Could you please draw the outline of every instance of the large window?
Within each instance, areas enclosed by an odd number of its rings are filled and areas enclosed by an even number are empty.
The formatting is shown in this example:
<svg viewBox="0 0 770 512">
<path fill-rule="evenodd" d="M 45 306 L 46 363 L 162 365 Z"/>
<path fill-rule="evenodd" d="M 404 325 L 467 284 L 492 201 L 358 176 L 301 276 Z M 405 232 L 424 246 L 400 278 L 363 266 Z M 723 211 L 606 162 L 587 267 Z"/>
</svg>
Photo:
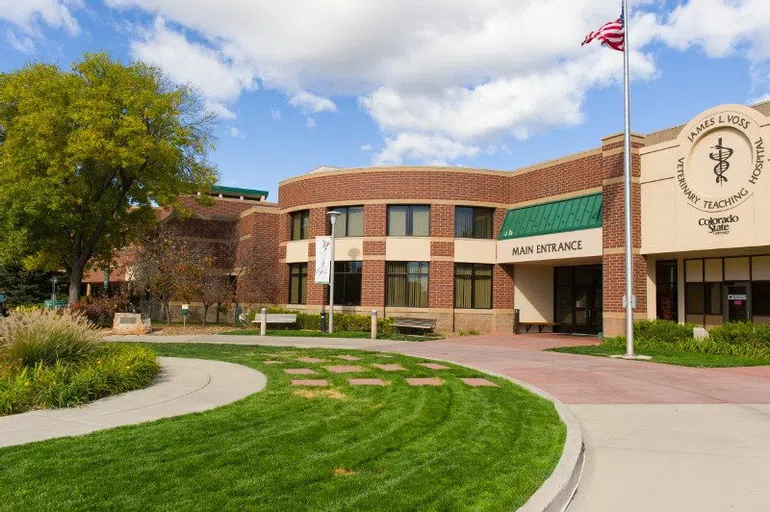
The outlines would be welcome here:
<svg viewBox="0 0 770 512">
<path fill-rule="evenodd" d="M 306 263 L 289 264 L 289 273 L 290 277 L 289 284 L 289 304 L 306 304 L 307 296 L 307 278 L 308 264 Z"/>
<path fill-rule="evenodd" d="M 686 313 L 689 315 L 714 315 L 719 316 L 723 315 L 723 302 L 722 283 L 714 282 L 706 283 L 687 283 L 685 292 L 686 294 Z"/>
<path fill-rule="evenodd" d="M 751 294 L 753 314 L 755 316 L 770 316 L 770 281 L 754 281 L 752 284 L 752 294 Z"/>
<path fill-rule="evenodd" d="M 334 282 L 335 286 L 334 295 L 334 303 L 338 305 L 351 306 L 359 306 L 361 302 L 362 276 L 362 262 L 357 261 L 351 262 L 335 262 L 335 269 Z"/>
<path fill-rule="evenodd" d="M 676 260 L 670 261 L 660 261 L 656 262 L 656 290 L 657 318 L 663 320 L 676 321 L 678 317 L 678 274 L 677 276 L 678 269 Z"/>
<path fill-rule="evenodd" d="M 388 236 L 411 236 L 426 237 L 430 235 L 430 207 L 426 205 L 392 205 L 388 207 L 388 223 L 387 230 Z"/>
<path fill-rule="evenodd" d="M 492 308 L 492 265 L 482 264 L 466 264 L 455 264 L 455 308 L 462 308 L 487 309 Z"/>
<path fill-rule="evenodd" d="M 293 212 L 291 215 L 291 240 L 303 240 L 309 238 L 309 213 L 308 209 L 303 211 Z"/>
<path fill-rule="evenodd" d="M 493 238 L 493 216 L 494 210 L 487 208 L 461 207 L 455 207 L 455 238 L 470 238 L 489 239 Z"/>
<path fill-rule="evenodd" d="M 388 262 L 386 269 L 386 283 L 387 305 L 401 307 L 428 307 L 428 284 L 429 262 Z"/>
<path fill-rule="evenodd" d="M 362 237 L 364 226 L 364 210 L 363 206 L 353 206 L 351 207 L 334 207 L 328 211 L 336 211 L 340 213 L 336 220 L 335 237 Z"/>
</svg>

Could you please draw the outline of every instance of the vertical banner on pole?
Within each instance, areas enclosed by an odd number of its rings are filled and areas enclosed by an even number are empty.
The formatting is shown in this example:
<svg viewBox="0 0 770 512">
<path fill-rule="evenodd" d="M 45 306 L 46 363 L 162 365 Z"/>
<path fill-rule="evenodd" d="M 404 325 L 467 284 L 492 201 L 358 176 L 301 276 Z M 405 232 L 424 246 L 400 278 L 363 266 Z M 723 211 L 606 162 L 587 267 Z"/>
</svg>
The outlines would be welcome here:
<svg viewBox="0 0 770 512">
<path fill-rule="evenodd" d="M 327 285 L 330 283 L 331 253 L 331 236 L 320 236 L 316 238 L 316 254 L 315 263 L 316 267 L 315 272 L 315 283 Z"/>
</svg>

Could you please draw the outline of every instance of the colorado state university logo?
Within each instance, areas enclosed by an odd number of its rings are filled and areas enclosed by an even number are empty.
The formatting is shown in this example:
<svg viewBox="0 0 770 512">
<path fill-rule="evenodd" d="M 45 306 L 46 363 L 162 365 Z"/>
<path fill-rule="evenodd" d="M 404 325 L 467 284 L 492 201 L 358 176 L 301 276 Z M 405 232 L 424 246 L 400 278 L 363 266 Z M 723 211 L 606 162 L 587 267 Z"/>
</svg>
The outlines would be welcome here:
<svg viewBox="0 0 770 512">
<path fill-rule="evenodd" d="M 751 197 L 761 177 L 765 161 L 765 149 L 758 122 L 745 113 L 737 111 L 726 110 L 699 118 L 685 127 L 680 135 L 680 154 L 677 160 L 676 180 L 679 188 L 689 206 L 703 212 L 716 213 L 731 210 Z"/>
</svg>

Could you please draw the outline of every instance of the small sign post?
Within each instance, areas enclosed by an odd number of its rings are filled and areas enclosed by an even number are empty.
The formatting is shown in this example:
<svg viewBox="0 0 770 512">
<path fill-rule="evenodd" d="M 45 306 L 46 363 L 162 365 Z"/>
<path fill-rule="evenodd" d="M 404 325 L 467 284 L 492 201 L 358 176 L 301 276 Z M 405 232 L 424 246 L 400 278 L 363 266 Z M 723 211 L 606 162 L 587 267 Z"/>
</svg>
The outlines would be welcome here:
<svg viewBox="0 0 770 512">
<path fill-rule="evenodd" d="M 181 309 L 181 313 L 183 320 L 183 327 L 186 327 L 186 318 L 189 313 L 189 304 L 182 304 Z"/>
</svg>

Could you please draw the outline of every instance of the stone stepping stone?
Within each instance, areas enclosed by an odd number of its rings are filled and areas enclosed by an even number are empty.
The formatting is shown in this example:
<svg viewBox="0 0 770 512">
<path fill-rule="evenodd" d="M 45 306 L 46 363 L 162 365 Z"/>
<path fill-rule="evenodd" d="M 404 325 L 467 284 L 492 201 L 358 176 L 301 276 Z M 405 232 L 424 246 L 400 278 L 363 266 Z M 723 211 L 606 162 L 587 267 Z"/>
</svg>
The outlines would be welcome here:
<svg viewBox="0 0 770 512">
<path fill-rule="evenodd" d="M 301 358 L 297 358 L 297 360 L 302 362 L 309 363 L 321 363 L 326 362 L 326 360 L 312 357 L 299 357 Z"/>
<path fill-rule="evenodd" d="M 372 366 L 384 371 L 392 372 L 397 371 L 402 371 L 406 370 L 405 368 L 398 364 L 373 364 Z"/>
<path fill-rule="evenodd" d="M 499 387 L 495 383 L 486 379 L 482 378 L 461 378 L 460 380 L 466 384 L 472 387 Z"/>
<path fill-rule="evenodd" d="M 442 379 L 438 378 L 406 378 L 407 383 L 411 386 L 440 386 L 444 383 Z"/>
<path fill-rule="evenodd" d="M 350 385 L 357 386 L 384 386 L 387 384 L 384 380 L 377 378 L 361 378 L 359 379 L 349 379 L 348 381 Z"/>
<path fill-rule="evenodd" d="M 356 366 L 354 365 L 350 366 L 340 365 L 334 366 L 326 366 L 325 369 L 333 373 L 339 374 L 344 373 L 358 373 L 367 371 L 366 369 L 360 366 Z"/>
<path fill-rule="evenodd" d="M 303 386 L 324 387 L 329 386 L 329 382 L 324 379 L 300 379 L 298 380 L 292 380 L 291 383 L 294 386 Z"/>
<path fill-rule="evenodd" d="M 269 365 L 284 364 L 284 361 L 270 360 L 265 360 L 267 361 L 263 361 L 262 360 L 263 364 Z"/>
<path fill-rule="evenodd" d="M 348 355 L 336 355 L 335 358 L 341 359 L 347 361 L 357 361 L 361 359 L 359 358 L 354 356 Z"/>
<path fill-rule="evenodd" d="M 396 356 L 385 354 L 377 354 L 379 357 L 384 358 L 393 358 Z"/>
<path fill-rule="evenodd" d="M 317 373 L 317 372 L 311 369 L 303 368 L 291 368 L 283 370 L 286 374 L 295 375 L 312 375 Z"/>
<path fill-rule="evenodd" d="M 434 363 L 419 363 L 419 365 L 433 370 L 442 370 L 449 369 L 449 367 L 440 364 Z"/>
</svg>

